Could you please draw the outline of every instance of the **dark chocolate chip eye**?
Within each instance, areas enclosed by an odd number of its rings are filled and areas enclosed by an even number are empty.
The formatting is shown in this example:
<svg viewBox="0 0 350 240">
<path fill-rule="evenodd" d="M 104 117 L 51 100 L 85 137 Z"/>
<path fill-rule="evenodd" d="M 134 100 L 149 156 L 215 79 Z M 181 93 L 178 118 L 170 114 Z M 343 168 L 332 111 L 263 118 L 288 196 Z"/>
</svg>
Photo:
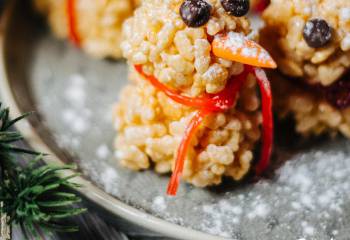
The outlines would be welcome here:
<svg viewBox="0 0 350 240">
<path fill-rule="evenodd" d="M 310 47 L 314 48 L 318 48 L 322 47 L 326 45 L 331 41 L 332 37 L 332 29 L 325 20 L 321 19 L 312 19 L 307 22 L 304 28 L 303 32 L 303 36 L 306 42 Z"/>
<path fill-rule="evenodd" d="M 211 7 L 212 8 L 210 4 L 203 0 L 185 0 L 182 4 L 180 8 L 180 13 L 181 17 L 186 25 L 190 27 L 198 27 L 202 26 L 208 22 L 210 18 L 211 11 Z"/>
<path fill-rule="evenodd" d="M 221 4 L 226 12 L 232 16 L 241 17 L 247 14 L 249 10 L 250 6 L 250 1 L 248 0 L 221 0 Z"/>
</svg>

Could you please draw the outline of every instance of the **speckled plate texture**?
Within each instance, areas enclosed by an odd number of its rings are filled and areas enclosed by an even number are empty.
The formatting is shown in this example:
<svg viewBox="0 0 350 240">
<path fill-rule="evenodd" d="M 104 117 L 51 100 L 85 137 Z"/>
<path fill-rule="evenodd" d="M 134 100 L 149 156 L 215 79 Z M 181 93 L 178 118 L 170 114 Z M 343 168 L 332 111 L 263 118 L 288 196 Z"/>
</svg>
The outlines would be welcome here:
<svg viewBox="0 0 350 240">
<path fill-rule="evenodd" d="M 8 82 L 11 89 L 10 93 L 21 112 L 35 110 L 38 115 L 29 121 L 37 134 L 63 162 L 75 161 L 83 174 L 83 181 L 88 181 L 108 194 L 95 193 L 94 201 L 101 204 L 108 197 L 107 208 L 121 203 L 138 210 L 125 213 L 136 222 L 142 220 L 145 228 L 161 229 L 162 234 L 185 239 L 209 239 L 217 237 L 246 240 L 309 239 L 327 240 L 332 239 L 350 239 L 350 148 L 349 141 L 342 138 L 334 139 L 324 138 L 305 141 L 292 133 L 292 128 L 288 123 L 278 127 L 276 133 L 277 144 L 274 157 L 275 166 L 270 177 L 256 182 L 234 183 L 228 180 L 220 187 L 208 189 L 198 189 L 182 183 L 177 197 L 171 198 L 164 195 L 169 176 L 160 176 L 151 171 L 133 172 L 120 167 L 113 151 L 113 142 L 115 135 L 111 118 L 113 106 L 117 100 L 120 89 L 127 81 L 127 67 L 124 61 L 93 60 L 67 42 L 55 39 L 29 12 L 28 7 L 21 2 L 10 17 L 8 32 L 5 32 L 4 69 L 7 78 L 0 80 Z M 90 194 L 95 189 L 86 189 L 85 194 Z M 172 224 L 161 225 L 167 222 Z"/>
</svg>

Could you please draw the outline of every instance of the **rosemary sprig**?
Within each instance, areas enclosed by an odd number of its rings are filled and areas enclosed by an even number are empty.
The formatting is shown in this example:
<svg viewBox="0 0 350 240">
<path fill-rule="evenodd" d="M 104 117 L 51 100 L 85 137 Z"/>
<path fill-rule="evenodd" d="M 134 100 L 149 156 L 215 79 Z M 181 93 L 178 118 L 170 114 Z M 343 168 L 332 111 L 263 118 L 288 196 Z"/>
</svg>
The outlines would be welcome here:
<svg viewBox="0 0 350 240">
<path fill-rule="evenodd" d="M 2 202 L 0 213 L 8 215 L 8 224 L 14 223 L 20 225 L 25 235 L 35 237 L 42 236 L 42 232 L 52 231 L 64 231 L 66 232 L 77 231 L 76 226 L 69 226 L 62 224 L 62 219 L 80 214 L 87 209 L 81 208 L 75 208 L 72 206 L 82 200 L 74 194 L 72 190 L 81 186 L 70 181 L 70 180 L 79 174 L 74 174 L 70 176 L 62 178 L 58 175 L 60 171 L 68 169 L 75 169 L 76 165 L 55 166 L 49 165 L 39 166 L 38 162 L 42 160 L 43 155 L 32 151 L 17 147 L 13 144 L 23 139 L 23 137 L 19 132 L 11 130 L 14 124 L 29 115 L 28 113 L 13 120 L 9 119 L 9 108 L 2 108 L 0 101 L 0 163 L 2 175 L 2 182 L 0 186 L 0 202 Z M 17 164 L 16 158 L 23 153 L 36 156 L 26 167 L 22 167 Z"/>
</svg>

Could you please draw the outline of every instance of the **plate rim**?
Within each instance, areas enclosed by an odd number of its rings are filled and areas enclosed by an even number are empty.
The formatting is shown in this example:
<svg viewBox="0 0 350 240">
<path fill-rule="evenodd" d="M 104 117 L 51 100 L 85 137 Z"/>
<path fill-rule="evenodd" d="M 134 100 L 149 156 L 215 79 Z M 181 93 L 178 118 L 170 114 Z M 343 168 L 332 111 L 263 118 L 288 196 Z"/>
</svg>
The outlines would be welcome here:
<svg viewBox="0 0 350 240">
<path fill-rule="evenodd" d="M 225 239 L 218 236 L 211 235 L 200 231 L 184 227 L 144 212 L 121 201 L 101 189 L 89 180 L 79 176 L 73 180 L 83 186 L 77 191 L 95 204 L 100 206 L 109 212 L 141 227 L 173 238 L 188 240 L 201 240 L 205 239 L 210 240 L 216 240 Z M 11 109 L 10 113 L 11 119 L 23 114 L 15 99 L 8 76 L 7 76 L 5 56 L 6 36 L 8 32 L 8 26 L 13 12 L 18 1 L 9 1 L 2 14 L 0 21 L 0 89 L 1 99 L 4 104 Z M 16 123 L 16 128 L 21 132 L 24 137 L 26 142 L 36 151 L 48 153 L 51 157 L 44 160 L 47 164 L 54 164 L 63 165 L 64 163 L 51 149 L 37 133 L 28 120 L 25 119 L 20 122 Z M 78 172 L 70 170 L 63 170 L 61 175 L 67 176 Z"/>
</svg>

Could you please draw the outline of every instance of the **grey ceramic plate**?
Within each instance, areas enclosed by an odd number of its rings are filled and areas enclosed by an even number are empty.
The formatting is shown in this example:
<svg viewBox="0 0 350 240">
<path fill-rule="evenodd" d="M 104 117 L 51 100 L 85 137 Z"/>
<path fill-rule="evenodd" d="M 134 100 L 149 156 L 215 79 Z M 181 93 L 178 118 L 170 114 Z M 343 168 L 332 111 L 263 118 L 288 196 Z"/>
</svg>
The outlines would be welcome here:
<svg viewBox="0 0 350 240">
<path fill-rule="evenodd" d="M 76 179 L 83 184 L 82 194 L 114 214 L 127 219 L 138 225 L 165 235 L 182 239 L 216 239 L 222 237 L 245 240 L 262 239 L 349 239 L 350 233 L 350 148 L 347 140 L 339 138 L 334 140 L 324 139 L 306 142 L 290 134 L 289 130 L 282 127 L 276 133 L 279 144 L 275 150 L 275 174 L 268 179 L 261 180 L 257 183 L 234 183 L 227 180 L 222 187 L 209 189 L 199 189 L 183 184 L 177 198 L 169 198 L 164 194 L 169 176 L 160 176 L 150 171 L 137 173 L 121 168 L 114 157 L 112 145 L 115 133 L 111 121 L 111 110 L 118 97 L 119 90 L 127 81 L 127 68 L 124 62 L 112 62 L 104 60 L 93 60 L 66 42 L 55 39 L 33 15 L 23 1 L 19 1 L 7 10 L 3 22 L 3 29 L 1 41 L 1 74 L 0 88 L 5 104 L 10 106 L 14 116 L 27 111 L 35 110 L 37 115 L 18 126 L 34 149 L 52 154 L 46 161 L 59 163 L 76 161 L 84 177 Z"/>
</svg>

